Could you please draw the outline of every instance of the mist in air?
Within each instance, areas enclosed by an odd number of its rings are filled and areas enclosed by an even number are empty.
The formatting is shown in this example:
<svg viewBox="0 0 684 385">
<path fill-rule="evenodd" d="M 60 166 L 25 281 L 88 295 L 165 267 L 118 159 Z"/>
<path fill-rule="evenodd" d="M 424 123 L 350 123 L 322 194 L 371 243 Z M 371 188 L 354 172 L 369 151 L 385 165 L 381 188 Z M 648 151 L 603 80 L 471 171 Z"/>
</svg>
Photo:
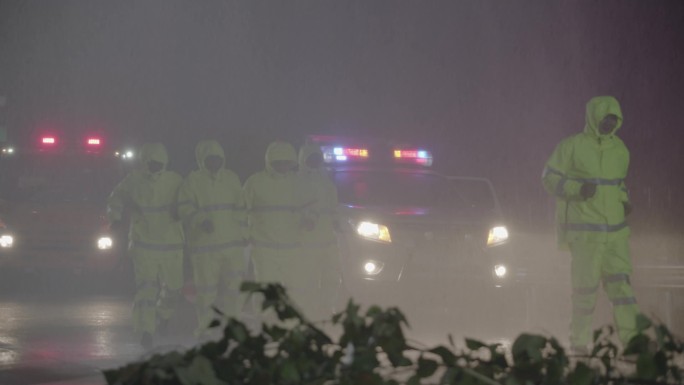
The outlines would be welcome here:
<svg viewBox="0 0 684 385">
<path fill-rule="evenodd" d="M 360 301 L 400 304 L 417 331 L 437 340 L 448 330 L 488 337 L 499 327 L 487 314 L 505 314 L 508 336 L 527 328 L 565 334 L 569 317 L 569 254 L 555 250 L 554 201 L 541 186 L 540 177 L 546 160 L 560 140 L 584 129 L 585 103 L 595 95 L 614 95 L 621 103 L 625 118 L 619 134 L 632 153 L 628 183 L 635 210 L 630 218 L 634 265 L 681 265 L 684 260 L 683 226 L 684 124 L 684 4 L 674 1 L 649 2 L 612 0 L 595 3 L 531 1 L 345 1 L 327 2 L 207 1 L 33 1 L 3 0 L 0 4 L 0 95 L 6 98 L 0 117 L 12 141 L 21 142 L 40 129 L 51 128 L 71 132 L 95 130 L 122 148 L 160 140 L 170 149 L 171 168 L 184 175 L 195 167 L 194 145 L 200 140 L 217 139 L 225 148 L 227 166 L 244 179 L 264 167 L 264 153 L 271 140 L 287 140 L 299 147 L 307 134 L 380 137 L 427 143 L 435 155 L 435 167 L 448 174 L 490 178 L 506 215 L 517 257 L 530 267 L 526 274 L 535 284 L 528 291 L 493 303 L 476 294 L 456 276 L 444 286 L 421 285 L 398 293 L 391 290 L 358 295 Z M 645 289 L 639 292 L 647 311 L 660 312 L 659 294 Z M 636 272 L 635 282 L 649 278 Z"/>
</svg>

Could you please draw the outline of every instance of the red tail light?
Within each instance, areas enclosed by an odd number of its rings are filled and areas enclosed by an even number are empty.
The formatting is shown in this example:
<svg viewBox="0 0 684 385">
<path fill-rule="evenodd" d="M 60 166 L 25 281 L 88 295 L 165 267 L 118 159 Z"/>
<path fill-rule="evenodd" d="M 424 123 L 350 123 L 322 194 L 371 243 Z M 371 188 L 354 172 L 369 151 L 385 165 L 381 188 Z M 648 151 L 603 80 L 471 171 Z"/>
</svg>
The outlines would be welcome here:
<svg viewBox="0 0 684 385">
<path fill-rule="evenodd" d="M 97 138 L 88 138 L 87 143 L 90 146 L 100 146 L 101 144 L 101 139 Z"/>
<path fill-rule="evenodd" d="M 42 137 L 42 143 L 48 145 L 52 145 L 56 143 L 56 138 L 51 136 L 47 136 L 49 137 Z"/>
</svg>

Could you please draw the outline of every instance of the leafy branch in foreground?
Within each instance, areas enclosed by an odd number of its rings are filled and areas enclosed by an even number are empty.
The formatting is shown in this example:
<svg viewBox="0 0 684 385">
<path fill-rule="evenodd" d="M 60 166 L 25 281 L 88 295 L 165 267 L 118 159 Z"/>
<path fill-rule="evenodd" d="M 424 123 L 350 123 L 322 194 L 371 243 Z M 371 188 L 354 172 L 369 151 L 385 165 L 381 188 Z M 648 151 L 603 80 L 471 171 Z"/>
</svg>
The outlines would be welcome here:
<svg viewBox="0 0 684 385">
<path fill-rule="evenodd" d="M 147 360 L 104 372 L 108 385 L 154 384 L 183 385 L 299 384 L 384 385 L 432 383 L 438 384 L 493 385 L 561 384 L 578 385 L 613 384 L 682 384 L 682 365 L 684 345 L 673 336 L 665 326 L 656 324 L 642 316 L 638 323 L 639 332 L 622 353 L 614 342 L 616 332 L 610 327 L 599 328 L 594 335 L 594 350 L 584 357 L 569 356 L 555 338 L 529 334 L 519 335 L 508 352 L 499 344 L 489 344 L 472 339 L 465 339 L 465 347 L 458 349 L 450 335 L 448 344 L 429 348 L 418 348 L 410 345 L 403 334 L 408 323 L 400 309 L 373 306 L 362 313 L 360 306 L 350 300 L 345 310 L 331 317 L 331 326 L 342 330 L 336 341 L 304 317 L 287 295 L 285 288 L 277 284 L 260 284 L 248 282 L 242 285 L 241 291 L 262 296 L 262 313 L 268 321 L 261 322 L 260 332 L 251 332 L 247 325 L 234 318 L 220 317 L 210 325 L 223 333 L 219 340 L 206 343 L 184 352 L 173 352 L 155 355 Z"/>
</svg>

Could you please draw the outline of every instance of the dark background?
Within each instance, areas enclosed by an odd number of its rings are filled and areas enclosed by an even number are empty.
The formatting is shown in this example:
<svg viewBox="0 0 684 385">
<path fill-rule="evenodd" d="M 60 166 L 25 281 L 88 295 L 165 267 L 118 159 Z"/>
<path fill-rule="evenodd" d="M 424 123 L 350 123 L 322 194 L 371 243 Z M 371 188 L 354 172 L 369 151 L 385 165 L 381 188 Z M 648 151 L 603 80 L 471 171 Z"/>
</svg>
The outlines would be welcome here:
<svg viewBox="0 0 684 385">
<path fill-rule="evenodd" d="M 265 147 L 273 139 L 287 139 L 298 145 L 303 135 L 313 132 L 410 138 L 433 144 L 441 168 L 453 173 L 486 176 L 493 180 L 511 217 L 519 225 L 542 228 L 552 223 L 552 202 L 540 185 L 542 166 L 558 141 L 584 128 L 584 105 L 593 95 L 614 94 L 622 103 L 625 123 L 619 133 L 633 154 L 629 182 L 636 209 L 632 222 L 641 230 L 683 230 L 684 172 L 684 2 L 633 0 L 572 1 L 187 1 L 34 1 L 0 0 L 0 95 L 7 96 L 7 104 L 0 112 L 13 140 L 20 141 L 33 131 L 51 127 L 66 130 L 96 129 L 106 131 L 113 142 L 130 145 L 152 140 L 164 141 L 172 151 L 172 167 L 184 173 L 193 166 L 194 145 L 200 138 L 218 138 L 227 149 L 229 165 L 244 179 L 262 167 Z"/>
</svg>

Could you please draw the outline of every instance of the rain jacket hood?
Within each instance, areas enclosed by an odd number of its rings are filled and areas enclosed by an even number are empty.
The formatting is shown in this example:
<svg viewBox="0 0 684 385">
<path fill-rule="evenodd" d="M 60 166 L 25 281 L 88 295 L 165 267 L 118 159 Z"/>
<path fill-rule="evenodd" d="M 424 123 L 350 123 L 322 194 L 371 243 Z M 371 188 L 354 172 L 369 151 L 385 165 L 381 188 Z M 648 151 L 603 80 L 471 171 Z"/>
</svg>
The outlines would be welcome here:
<svg viewBox="0 0 684 385">
<path fill-rule="evenodd" d="M 585 133 L 598 137 L 608 137 L 614 135 L 621 126 L 623 121 L 623 117 L 619 103 L 613 96 L 599 96 L 593 98 L 587 103 L 586 110 L 586 118 Z M 609 134 L 600 134 L 599 129 L 599 124 L 607 115 L 615 115 L 618 119 L 615 129 Z"/>
<path fill-rule="evenodd" d="M 168 162 L 168 154 L 166 149 L 164 145 L 160 143 L 150 143 L 142 146 L 141 151 L 141 162 L 142 170 L 148 175 L 152 176 L 163 173 L 166 169 Z M 162 163 L 163 165 L 162 169 L 156 173 L 151 173 L 148 167 L 148 163 L 151 161 L 156 161 Z"/>
<path fill-rule="evenodd" d="M 309 167 L 306 163 L 307 159 L 314 154 L 319 154 L 322 158 L 322 152 L 319 146 L 314 144 L 306 144 L 300 148 L 299 155 L 299 167 L 300 171 L 304 172 L 308 172 L 319 171 L 320 167 L 316 169 Z"/>
<path fill-rule="evenodd" d="M 266 165 L 266 169 L 270 174 L 275 174 L 276 172 L 271 165 L 271 162 L 276 161 L 290 161 L 297 164 L 297 155 L 296 151 L 292 145 L 286 142 L 273 142 L 268 146 L 265 157 Z"/>
<path fill-rule="evenodd" d="M 225 167 L 225 155 L 224 151 L 222 147 L 217 141 L 213 140 L 205 140 L 207 141 L 202 141 L 197 144 L 195 152 L 196 158 L 197 163 L 200 170 L 208 172 L 205 165 L 205 161 L 207 157 L 212 156 L 218 156 L 222 158 L 223 162 L 221 168 Z"/>
</svg>

